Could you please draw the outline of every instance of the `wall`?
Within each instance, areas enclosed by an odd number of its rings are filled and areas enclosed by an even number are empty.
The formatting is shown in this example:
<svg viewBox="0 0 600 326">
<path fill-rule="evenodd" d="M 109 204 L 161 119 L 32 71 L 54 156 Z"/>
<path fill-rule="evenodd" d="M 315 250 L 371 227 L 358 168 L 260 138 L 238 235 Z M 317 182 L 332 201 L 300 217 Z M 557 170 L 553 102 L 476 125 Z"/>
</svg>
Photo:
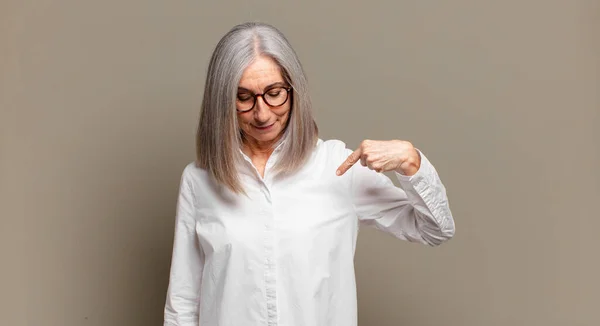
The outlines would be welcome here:
<svg viewBox="0 0 600 326">
<path fill-rule="evenodd" d="M 322 138 L 339 138 L 354 147 L 363 139 L 409 139 L 430 157 L 447 187 L 457 227 L 456 237 L 438 249 L 400 242 L 373 230 L 362 230 L 356 257 L 361 325 L 487 325 L 599 325 L 596 294 L 600 291 L 597 235 L 600 224 L 598 205 L 600 197 L 600 97 L 600 7 L 598 1 L 372 1 L 368 2 L 166 1 L 4 1 L 0 5 L 1 128 L 0 153 L 2 204 L 2 288 L 7 290 L 1 303 L 0 324 L 58 326 L 101 325 L 160 325 L 169 268 L 176 192 L 182 168 L 194 158 L 194 135 L 208 57 L 217 40 L 233 25 L 246 20 L 262 20 L 275 24 L 288 36 L 298 52 L 308 74 Z"/>
</svg>

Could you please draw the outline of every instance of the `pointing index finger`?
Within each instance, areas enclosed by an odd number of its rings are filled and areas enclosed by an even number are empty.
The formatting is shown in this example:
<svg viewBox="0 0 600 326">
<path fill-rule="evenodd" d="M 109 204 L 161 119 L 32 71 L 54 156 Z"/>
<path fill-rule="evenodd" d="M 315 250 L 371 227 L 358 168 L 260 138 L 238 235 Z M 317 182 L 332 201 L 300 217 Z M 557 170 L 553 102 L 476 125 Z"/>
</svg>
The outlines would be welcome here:
<svg viewBox="0 0 600 326">
<path fill-rule="evenodd" d="M 357 162 L 358 162 L 362 154 L 362 150 L 359 146 L 359 148 L 349 155 L 347 159 L 339 166 L 336 172 L 337 175 L 340 176 L 344 174 L 351 167 Z"/>
</svg>

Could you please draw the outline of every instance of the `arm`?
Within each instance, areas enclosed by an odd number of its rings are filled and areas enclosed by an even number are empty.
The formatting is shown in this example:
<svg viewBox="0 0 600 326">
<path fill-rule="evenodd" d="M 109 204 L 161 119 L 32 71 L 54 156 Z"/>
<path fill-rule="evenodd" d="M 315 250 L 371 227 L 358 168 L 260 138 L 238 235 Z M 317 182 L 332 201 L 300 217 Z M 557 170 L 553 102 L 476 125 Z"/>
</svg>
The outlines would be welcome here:
<svg viewBox="0 0 600 326">
<path fill-rule="evenodd" d="M 351 174 L 351 190 L 356 211 L 362 224 L 371 226 L 390 234 L 400 239 L 434 246 L 439 245 L 453 237 L 455 230 L 454 221 L 449 207 L 445 189 L 435 169 L 423 153 L 419 152 L 421 159 L 420 166 L 414 175 L 409 176 L 401 174 L 396 171 L 393 172 L 400 183 L 400 188 L 395 186 L 389 178 L 364 166 L 357 164 L 350 169 Z"/>
<path fill-rule="evenodd" d="M 198 315 L 200 294 L 201 277 L 204 263 L 204 256 L 196 237 L 194 209 L 194 198 L 191 184 L 184 171 L 180 186 L 177 207 L 174 238 L 172 257 L 170 272 L 169 283 L 164 311 L 164 326 L 187 326 L 198 325 L 199 321 Z"/>
</svg>

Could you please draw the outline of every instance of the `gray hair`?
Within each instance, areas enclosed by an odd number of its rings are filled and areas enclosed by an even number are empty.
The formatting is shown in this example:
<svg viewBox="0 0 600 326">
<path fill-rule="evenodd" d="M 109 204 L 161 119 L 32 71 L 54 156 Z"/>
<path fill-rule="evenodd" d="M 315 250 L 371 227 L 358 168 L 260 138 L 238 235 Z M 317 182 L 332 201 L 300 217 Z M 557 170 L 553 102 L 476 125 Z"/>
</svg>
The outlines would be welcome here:
<svg viewBox="0 0 600 326">
<path fill-rule="evenodd" d="M 295 172 L 304 164 L 311 154 L 318 138 L 318 129 L 312 114 L 312 106 L 308 91 L 307 79 L 297 55 L 286 38 L 277 28 L 264 23 L 250 22 L 234 26 L 218 43 L 212 55 L 208 68 L 196 140 L 197 165 L 207 171 L 217 183 L 226 187 L 235 193 L 245 193 L 240 181 L 237 169 L 244 158 L 240 152 L 242 144 L 242 134 L 238 125 L 235 101 L 239 82 L 244 71 L 258 56 L 269 56 L 281 67 L 283 78 L 292 86 L 290 117 L 282 138 L 280 158 L 274 167 L 274 172 L 278 176 Z"/>
</svg>

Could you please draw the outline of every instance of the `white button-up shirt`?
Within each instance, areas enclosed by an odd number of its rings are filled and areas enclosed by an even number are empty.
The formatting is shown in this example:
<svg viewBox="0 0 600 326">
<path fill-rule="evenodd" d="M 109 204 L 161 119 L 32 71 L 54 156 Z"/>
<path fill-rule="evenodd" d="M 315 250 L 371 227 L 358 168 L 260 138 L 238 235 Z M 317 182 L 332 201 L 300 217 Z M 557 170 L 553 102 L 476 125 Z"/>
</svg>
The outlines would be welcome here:
<svg viewBox="0 0 600 326">
<path fill-rule="evenodd" d="M 369 225 L 404 240 L 437 246 L 454 235 L 454 224 L 444 187 L 435 169 L 421 151 L 421 166 L 413 177 L 395 173 L 402 187 L 396 187 L 387 176 L 373 171 L 357 163 L 341 177 L 336 175 L 337 168 L 352 152 L 343 142 L 335 140 L 319 140 L 312 156 L 299 173 L 283 178 L 273 178 L 271 171 L 280 151 L 276 148 L 266 164 L 264 178 L 260 176 L 248 157 L 239 174 L 248 195 L 237 195 L 215 186 L 205 171 L 190 163 L 183 172 L 178 200 L 170 277 L 164 315 L 164 325 L 237 326 L 262 325 L 277 326 L 352 326 L 357 324 L 357 303 L 354 264 L 355 247 L 359 225 Z"/>
</svg>

